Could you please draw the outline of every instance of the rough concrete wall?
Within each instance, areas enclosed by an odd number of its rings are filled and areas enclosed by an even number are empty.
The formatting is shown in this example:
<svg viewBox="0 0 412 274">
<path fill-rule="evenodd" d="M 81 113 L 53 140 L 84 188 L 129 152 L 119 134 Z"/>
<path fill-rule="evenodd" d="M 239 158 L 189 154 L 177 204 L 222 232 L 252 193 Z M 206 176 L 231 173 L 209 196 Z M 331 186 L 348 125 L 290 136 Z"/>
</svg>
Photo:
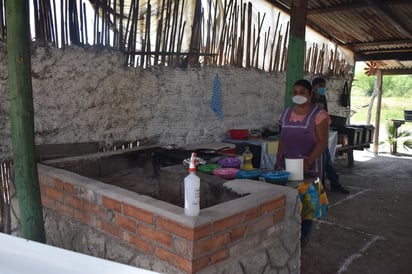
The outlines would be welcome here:
<svg viewBox="0 0 412 274">
<path fill-rule="evenodd" d="M 343 91 L 345 80 L 348 80 L 348 84 L 350 88 L 351 84 L 351 80 L 347 79 L 343 77 L 338 78 L 334 77 L 329 78 L 325 77 L 327 91 L 326 96 L 328 104 L 328 109 L 330 113 L 335 115 L 349 117 L 350 115 L 350 107 L 344 107 L 342 106 L 340 101 L 340 97 Z"/>
<path fill-rule="evenodd" d="M 254 70 L 231 67 L 217 67 L 213 66 L 183 69 L 168 67 L 155 67 L 145 70 L 124 67 L 122 54 L 105 49 L 69 47 L 63 50 L 50 47 L 42 47 L 34 45 L 32 49 L 32 77 L 36 144 L 47 144 L 89 142 L 98 142 L 109 145 L 118 142 L 139 140 L 159 144 L 186 144 L 219 141 L 225 137 L 229 128 L 247 128 L 276 127 L 278 117 L 283 109 L 285 86 L 285 73 L 270 73 Z M 0 43 L 0 140 L 0 154 L 3 158 L 11 154 L 11 146 L 7 81 L 7 52 L 5 43 Z M 335 78 L 328 81 L 328 97 L 331 113 L 342 115 L 348 114 L 348 110 L 339 106 L 338 101 L 345 79 Z M 224 119 L 220 121 L 209 105 L 212 94 L 214 77 L 217 73 L 221 80 L 222 100 Z"/>
<path fill-rule="evenodd" d="M 156 67 L 146 70 L 124 67 L 122 57 L 119 53 L 106 50 L 86 49 L 73 47 L 62 50 L 49 47 L 34 46 L 32 53 L 32 70 L 33 96 L 35 116 L 35 136 L 36 144 L 86 142 L 90 141 L 108 144 L 118 141 L 148 140 L 155 143 L 179 145 L 193 143 L 218 141 L 225 137 L 228 129 L 237 127 L 248 128 L 272 127 L 276 126 L 278 116 L 283 108 L 284 78 L 283 74 L 272 74 L 259 71 L 236 68 L 209 67 L 181 69 L 168 67 Z M 10 152 L 10 129 L 8 117 L 7 70 L 6 46 L 0 43 L 1 62 L 0 67 L 0 136 L 3 141 L 0 145 L 0 154 L 7 156 Z M 213 89 L 213 80 L 217 73 L 221 80 L 222 100 L 224 119 L 220 121 L 209 105 Z"/>
</svg>

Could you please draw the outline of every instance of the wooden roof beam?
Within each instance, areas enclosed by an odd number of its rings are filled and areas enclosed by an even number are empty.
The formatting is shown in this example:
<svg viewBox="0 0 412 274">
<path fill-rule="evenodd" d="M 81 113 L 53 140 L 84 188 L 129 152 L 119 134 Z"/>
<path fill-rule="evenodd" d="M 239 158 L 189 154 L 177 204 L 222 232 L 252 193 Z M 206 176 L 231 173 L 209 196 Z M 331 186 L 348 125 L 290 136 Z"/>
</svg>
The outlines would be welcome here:
<svg viewBox="0 0 412 274">
<path fill-rule="evenodd" d="M 412 39 L 404 39 L 400 40 L 383 41 L 371 42 L 353 43 L 347 43 L 346 45 L 352 48 L 358 49 L 363 48 L 371 47 L 388 45 L 399 44 L 412 44 Z"/>
<path fill-rule="evenodd" d="M 354 57 L 355 61 L 366 61 L 387 60 L 400 60 L 407 61 L 412 59 L 412 49 L 410 49 L 403 52 L 395 51 L 397 52 L 383 52 L 367 54 L 356 54 Z"/>
<path fill-rule="evenodd" d="M 412 73 L 412 69 L 381 69 L 382 75 L 411 75 Z"/>
</svg>

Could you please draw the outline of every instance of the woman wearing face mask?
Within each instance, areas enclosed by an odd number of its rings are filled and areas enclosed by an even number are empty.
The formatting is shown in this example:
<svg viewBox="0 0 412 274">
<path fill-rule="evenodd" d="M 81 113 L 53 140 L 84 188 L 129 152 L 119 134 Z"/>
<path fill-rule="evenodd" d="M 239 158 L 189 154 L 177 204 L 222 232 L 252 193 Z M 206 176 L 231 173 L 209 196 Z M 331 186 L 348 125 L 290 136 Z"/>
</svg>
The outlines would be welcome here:
<svg viewBox="0 0 412 274">
<path fill-rule="evenodd" d="M 322 160 L 322 154 L 328 143 L 328 132 L 330 121 L 328 113 L 324 110 L 312 104 L 311 100 L 312 94 L 312 87 L 309 81 L 301 79 L 294 83 L 292 97 L 295 106 L 286 109 L 281 116 L 279 122 L 281 129 L 278 151 L 275 166 L 276 169 L 285 168 L 285 158 L 298 158 L 302 157 L 304 160 L 304 174 L 306 178 L 322 178 L 323 169 Z"/>
<path fill-rule="evenodd" d="M 324 110 L 311 103 L 312 91 L 312 87 L 309 81 L 302 79 L 294 83 L 292 97 L 295 106 L 286 109 L 282 114 L 279 122 L 281 130 L 275 169 L 285 169 L 285 158 L 291 158 L 302 157 L 304 160 L 304 172 L 305 178 L 322 178 L 323 171 L 322 154 L 328 144 L 328 132 L 330 121 L 329 114 Z M 313 224 L 313 217 L 304 214 L 302 209 L 301 236 L 302 248 L 308 243 Z"/>
<path fill-rule="evenodd" d="M 331 192 L 337 192 L 345 194 L 351 193 L 341 185 L 339 181 L 339 176 L 334 168 L 330 153 L 328 146 L 327 146 L 323 154 L 323 167 L 324 171 L 321 178 L 324 185 L 327 177 L 330 182 Z M 317 77 L 312 80 L 312 84 L 313 94 L 311 100 L 313 104 L 328 111 L 326 98 L 325 93 L 326 95 L 326 82 L 324 78 L 320 77 Z"/>
<path fill-rule="evenodd" d="M 326 81 L 321 77 L 317 77 L 312 80 L 312 84 L 313 94 L 311 99 L 312 103 L 316 105 L 321 108 L 325 109 L 328 112 L 326 96 Z"/>
</svg>

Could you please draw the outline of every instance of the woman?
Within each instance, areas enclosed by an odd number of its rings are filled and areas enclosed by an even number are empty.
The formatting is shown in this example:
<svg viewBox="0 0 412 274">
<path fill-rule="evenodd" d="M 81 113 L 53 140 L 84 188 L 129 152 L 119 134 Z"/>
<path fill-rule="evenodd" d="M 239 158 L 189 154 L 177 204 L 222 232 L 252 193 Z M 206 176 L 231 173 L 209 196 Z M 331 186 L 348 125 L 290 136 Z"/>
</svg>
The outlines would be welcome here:
<svg viewBox="0 0 412 274">
<path fill-rule="evenodd" d="M 328 113 L 324 110 L 319 108 L 311 103 L 312 91 L 312 87 L 309 81 L 303 79 L 295 82 L 293 87 L 292 98 L 294 106 L 286 109 L 282 114 L 279 122 L 281 130 L 275 169 L 285 169 L 285 158 L 304 158 L 304 174 L 305 178 L 309 179 L 321 178 L 323 173 L 322 154 L 328 144 L 328 133 L 330 121 Z M 313 222 L 312 218 L 302 215 L 301 240 L 303 246 L 308 242 Z"/>
<path fill-rule="evenodd" d="M 311 103 L 312 89 L 310 82 L 304 79 L 296 81 L 293 87 L 292 100 L 295 105 L 285 110 L 281 116 L 279 122 L 281 129 L 278 151 L 275 166 L 277 169 L 285 167 L 285 158 L 295 158 L 300 157 L 304 158 L 304 173 L 306 178 L 311 178 L 322 177 L 322 154 L 328 144 L 328 134 L 330 119 L 326 111 L 318 108 Z"/>
<path fill-rule="evenodd" d="M 321 178 L 324 186 L 327 178 L 329 179 L 332 192 L 339 192 L 345 194 L 351 193 L 341 185 L 339 181 L 339 176 L 334 168 L 330 153 L 328 146 L 327 145 L 323 155 L 323 167 L 324 171 Z M 327 112 L 328 112 L 326 96 L 325 97 L 326 89 L 326 82 L 324 78 L 320 77 L 315 77 L 312 82 L 312 88 L 313 92 L 311 100 L 313 104 L 318 106 L 319 108 L 323 108 Z"/>
</svg>

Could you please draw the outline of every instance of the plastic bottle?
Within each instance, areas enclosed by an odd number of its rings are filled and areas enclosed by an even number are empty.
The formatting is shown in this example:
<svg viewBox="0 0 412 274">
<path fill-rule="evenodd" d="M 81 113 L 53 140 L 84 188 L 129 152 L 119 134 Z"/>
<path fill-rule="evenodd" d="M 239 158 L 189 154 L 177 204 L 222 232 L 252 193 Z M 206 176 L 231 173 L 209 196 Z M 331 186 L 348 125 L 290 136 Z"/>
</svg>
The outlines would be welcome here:
<svg viewBox="0 0 412 274">
<path fill-rule="evenodd" d="M 242 169 L 245 170 L 253 170 L 254 168 L 252 162 L 253 154 L 250 150 L 248 146 L 247 147 L 246 145 L 245 150 L 242 155 L 243 159 Z"/>
<path fill-rule="evenodd" d="M 185 177 L 184 182 L 184 194 L 185 200 L 184 205 L 185 205 L 184 209 L 185 215 L 193 217 L 198 216 L 200 211 L 200 178 L 195 174 L 196 168 L 196 153 L 193 152 L 191 156 L 189 167 L 189 175 Z"/>
</svg>

